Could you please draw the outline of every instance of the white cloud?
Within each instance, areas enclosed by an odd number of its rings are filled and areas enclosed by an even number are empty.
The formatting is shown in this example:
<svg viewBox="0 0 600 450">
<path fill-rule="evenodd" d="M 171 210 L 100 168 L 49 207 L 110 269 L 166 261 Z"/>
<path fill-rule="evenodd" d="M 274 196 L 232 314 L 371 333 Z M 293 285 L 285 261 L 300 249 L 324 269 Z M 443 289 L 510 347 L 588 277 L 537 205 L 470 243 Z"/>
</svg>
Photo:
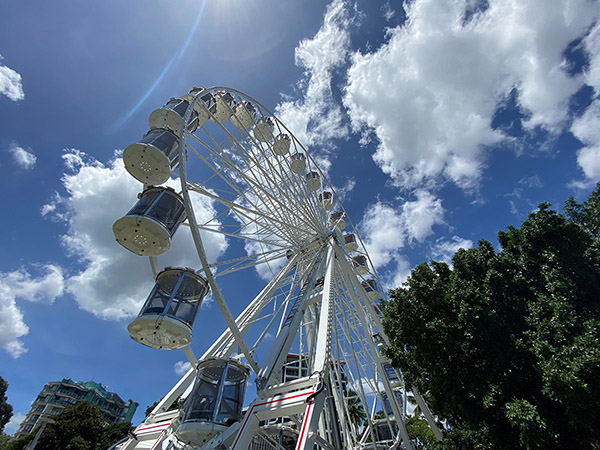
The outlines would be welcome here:
<svg viewBox="0 0 600 450">
<path fill-rule="evenodd" d="M 574 120 L 571 127 L 571 131 L 575 137 L 586 146 L 577 151 L 577 161 L 587 178 L 594 180 L 600 179 L 600 98 L 596 98 L 581 116 Z"/>
<path fill-rule="evenodd" d="M 369 206 L 359 226 L 369 255 L 376 269 L 387 265 L 398 252 L 405 244 L 406 240 L 406 230 L 404 222 L 400 213 L 392 207 L 381 202 L 377 202 L 376 204 Z"/>
<path fill-rule="evenodd" d="M 324 19 L 324 23 L 315 36 L 311 39 L 302 40 L 296 50 L 295 58 L 296 65 L 304 69 L 304 77 L 298 85 L 303 92 L 303 98 L 292 101 L 285 101 L 276 107 L 275 113 L 305 146 L 324 146 L 329 139 L 345 137 L 348 132 L 347 128 L 343 123 L 343 114 L 339 106 L 335 104 L 332 97 L 331 78 L 334 70 L 341 67 L 346 60 L 348 55 L 350 43 L 348 28 L 352 21 L 347 6 L 343 0 L 335 0 L 328 6 Z M 320 167 L 326 171 L 327 167 Z"/>
<path fill-rule="evenodd" d="M 36 164 L 37 158 L 33 152 L 26 150 L 15 143 L 12 143 L 8 150 L 12 155 L 15 162 L 18 166 L 24 169 L 31 169 Z"/>
<path fill-rule="evenodd" d="M 394 10 L 392 8 L 390 4 L 389 0 L 381 7 L 381 10 L 386 21 L 390 21 L 395 15 L 396 14 Z"/>
<path fill-rule="evenodd" d="M 397 255 L 394 260 L 395 264 L 394 268 L 390 270 L 382 280 L 383 287 L 386 290 L 397 288 L 401 286 L 407 279 L 410 275 L 412 268 L 409 260 L 405 257 L 401 255 Z"/>
<path fill-rule="evenodd" d="M 437 239 L 431 249 L 433 259 L 439 261 L 451 264 L 452 258 L 459 249 L 469 249 L 473 247 L 473 241 L 454 235 L 450 240 L 443 238 Z"/>
<path fill-rule="evenodd" d="M 577 160 L 578 164 L 583 171 L 586 178 L 592 181 L 600 180 L 600 20 L 582 42 L 589 60 L 589 65 L 584 75 L 585 82 L 594 89 L 595 94 L 595 98 L 582 115 L 574 120 L 570 130 L 577 139 L 581 141 L 584 147 L 577 152 Z"/>
<path fill-rule="evenodd" d="M 416 199 L 412 201 L 406 201 L 401 208 L 395 208 L 380 201 L 368 207 L 360 224 L 359 229 L 369 255 L 376 269 L 381 269 L 393 262 L 393 267 L 387 270 L 383 277 L 384 287 L 396 287 L 405 281 L 410 272 L 410 263 L 401 253 L 402 248 L 408 243 L 415 241 L 422 242 L 433 233 L 433 226 L 437 224 L 443 224 L 444 210 L 440 199 L 428 192 L 420 190 L 415 193 Z"/>
<path fill-rule="evenodd" d="M 359 226 L 361 234 L 364 238 L 368 253 L 376 268 L 385 266 L 394 258 L 398 256 L 398 251 L 408 242 L 416 241 L 423 242 L 425 238 L 432 234 L 434 225 L 443 223 L 444 210 L 440 199 L 427 191 L 416 191 L 416 200 L 405 202 L 399 210 L 390 205 L 378 202 L 368 207 Z"/>
<path fill-rule="evenodd" d="M 417 198 L 415 201 L 409 201 L 405 202 L 402 208 L 402 214 L 406 227 L 408 236 L 411 241 L 414 239 L 421 242 L 433 232 L 432 227 L 437 224 L 444 224 L 443 220 L 444 210 L 440 199 L 428 192 L 423 190 L 418 190 L 415 194 Z"/>
<path fill-rule="evenodd" d="M 518 184 L 523 185 L 530 188 L 543 188 L 543 184 L 540 179 L 537 175 L 534 175 L 534 176 L 523 178 L 519 180 Z"/>
<path fill-rule="evenodd" d="M 22 79 L 21 75 L 14 70 L 0 63 L 0 94 L 7 96 L 10 100 L 15 101 L 23 100 L 25 95 L 23 89 L 21 81 Z M 0 54 L 0 60 L 4 59 Z"/>
<path fill-rule="evenodd" d="M 567 119 L 569 98 L 583 85 L 581 77 L 571 78 L 566 72 L 562 54 L 568 43 L 583 35 L 598 14 L 597 3 L 586 0 L 556 1 L 551 9 L 545 0 L 490 0 L 487 8 L 464 20 L 468 2 L 439 0 L 416 0 L 405 5 L 408 19 L 405 24 L 390 31 L 388 42 L 375 52 L 364 54 L 356 53 L 348 73 L 348 82 L 344 99 L 355 131 L 373 132 L 380 142 L 373 159 L 399 185 L 405 187 L 432 186 L 445 177 L 468 191 L 478 186 L 485 163 L 483 152 L 485 148 L 510 139 L 503 131 L 491 128 L 492 119 L 497 108 L 513 89 L 517 89 L 517 102 L 528 118 L 521 124 L 530 131 L 539 126 L 554 135 L 563 129 Z"/>
<path fill-rule="evenodd" d="M 182 376 L 186 374 L 191 368 L 192 367 L 190 362 L 186 361 L 179 361 L 174 364 L 174 369 L 175 373 L 179 376 Z"/>
<path fill-rule="evenodd" d="M 598 20 L 595 25 L 583 41 L 584 48 L 587 54 L 589 61 L 589 65 L 585 72 L 584 77 L 586 84 L 593 87 L 596 95 L 600 95 L 600 23 Z"/>
<path fill-rule="evenodd" d="M 74 296 L 81 308 L 103 318 L 118 319 L 136 314 L 154 283 L 147 258 L 137 256 L 123 248 L 116 242 L 112 230 L 112 224 L 129 210 L 136 201 L 136 194 L 142 190 L 142 185 L 126 172 L 118 155 L 106 166 L 80 151 L 70 150 L 63 157 L 68 170 L 62 177 L 62 182 L 67 194 L 55 194 L 49 203 L 42 208 L 42 214 L 52 219 L 65 222 L 69 227 L 61 242 L 69 255 L 77 258 L 82 265 L 82 269 L 70 277 L 67 286 L 67 291 Z M 175 235 L 170 250 L 158 258 L 159 270 L 167 266 L 185 266 L 199 268 L 198 258 L 192 250 L 191 233 L 187 227 L 181 227 Z M 227 247 L 225 236 L 203 233 L 204 244 L 209 261 L 214 261 Z M 214 215 L 211 201 L 206 198 L 192 194 L 198 222 L 202 223 Z M 171 185 L 178 191 L 177 182 L 171 181 Z"/>
<path fill-rule="evenodd" d="M 26 415 L 22 413 L 18 412 L 14 413 L 9 421 L 5 426 L 4 432 L 8 435 L 11 435 L 15 433 L 19 427 L 21 423 L 25 418 Z"/>
<path fill-rule="evenodd" d="M 0 347 L 7 351 L 12 357 L 17 358 L 27 351 L 24 344 L 20 339 L 29 333 L 29 327 L 25 324 L 22 311 L 18 308 L 17 299 L 35 302 L 47 301 L 51 303 L 64 292 L 65 282 L 61 267 L 50 264 L 44 267 L 45 274 L 35 277 L 24 269 L 0 274 Z"/>
<path fill-rule="evenodd" d="M 356 179 L 352 177 L 347 179 L 343 186 L 339 188 L 335 188 L 336 193 L 339 197 L 341 202 L 343 202 L 348 195 L 353 191 L 356 185 Z"/>
</svg>

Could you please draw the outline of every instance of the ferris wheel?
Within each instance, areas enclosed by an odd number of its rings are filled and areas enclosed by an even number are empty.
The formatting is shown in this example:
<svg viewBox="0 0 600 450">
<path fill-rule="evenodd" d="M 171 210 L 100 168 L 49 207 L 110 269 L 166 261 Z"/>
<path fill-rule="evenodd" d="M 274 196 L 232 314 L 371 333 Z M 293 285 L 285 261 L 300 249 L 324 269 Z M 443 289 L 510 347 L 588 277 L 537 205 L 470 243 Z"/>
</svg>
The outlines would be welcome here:
<svg viewBox="0 0 600 450">
<path fill-rule="evenodd" d="M 304 147 L 278 118 L 257 101 L 231 88 L 196 88 L 150 113 L 148 133 L 123 151 L 125 169 L 144 185 L 132 209 L 112 226 L 117 242 L 139 256 L 148 256 L 155 284 L 138 316 L 128 327 L 131 338 L 149 347 L 166 350 L 182 349 L 192 366 L 127 440 L 114 447 L 121 450 L 146 449 L 353 449 L 414 448 L 406 429 L 406 389 L 400 372 L 392 368 L 380 350 L 388 342 L 381 323 L 381 286 L 365 248 L 332 185 Z M 210 291 L 227 325 L 222 335 L 197 358 L 191 348 L 192 331 L 201 303 Z M 179 228 L 187 228 L 191 237 L 190 249 L 198 255 L 198 268 L 162 267 L 159 261 Z M 227 297 L 225 289 L 250 270 L 267 280 L 263 289 L 244 300 Z M 216 235 L 228 242 L 223 258 L 213 261 L 206 255 L 205 244 Z M 439 440 L 442 437 L 433 417 L 418 392 L 412 392 Z M 245 399 L 246 386 L 253 381 L 257 396 Z M 198 205 L 211 205 L 199 214 Z"/>
</svg>

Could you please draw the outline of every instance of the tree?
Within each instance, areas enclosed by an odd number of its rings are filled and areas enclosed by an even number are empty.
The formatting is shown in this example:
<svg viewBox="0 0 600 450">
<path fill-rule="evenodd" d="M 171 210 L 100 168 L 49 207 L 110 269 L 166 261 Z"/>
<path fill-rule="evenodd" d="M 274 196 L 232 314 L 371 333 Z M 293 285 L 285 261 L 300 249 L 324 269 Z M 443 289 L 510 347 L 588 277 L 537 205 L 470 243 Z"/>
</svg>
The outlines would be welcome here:
<svg viewBox="0 0 600 450">
<path fill-rule="evenodd" d="M 12 438 L 12 439 L 5 435 L 0 436 L 0 450 L 24 450 L 27 446 L 34 436 L 33 434 L 27 434 L 21 436 L 17 438 Z"/>
<path fill-rule="evenodd" d="M 13 408 L 8 402 L 7 398 L 6 393 L 8 387 L 8 383 L 0 376 L 0 433 L 3 432 L 5 425 L 11 420 Z"/>
<path fill-rule="evenodd" d="M 61 413 L 56 416 L 53 423 L 48 423 L 42 433 L 35 450 L 105 450 L 126 436 L 132 429 L 132 424 L 129 422 L 108 424 L 106 425 L 97 407 L 87 402 L 83 402 L 74 406 L 65 408 Z"/>
<path fill-rule="evenodd" d="M 437 441 L 426 420 L 415 416 L 407 418 L 406 427 L 410 438 L 415 444 L 416 448 L 421 449 L 433 449 Z"/>
<path fill-rule="evenodd" d="M 525 448 L 529 449 L 600 448 L 600 382 L 600 244 L 600 185 L 583 205 L 569 198 L 565 208 L 566 217 L 551 210 L 548 204 L 542 204 L 519 228 L 509 227 L 497 235 L 502 251 L 496 253 L 491 243 L 481 240 L 477 248 L 458 251 L 453 258 L 453 269 L 444 263 L 434 262 L 417 266 L 402 287 L 391 291 L 391 299 L 385 309 L 384 326 L 392 344 L 385 350 L 395 366 L 402 369 L 408 384 L 430 394 L 432 410 L 449 423 L 443 448 L 500 449 Z"/>
<path fill-rule="evenodd" d="M 74 406 L 63 409 L 55 418 L 53 423 L 48 423 L 41 435 L 35 450 L 57 450 L 61 449 L 80 450 L 95 450 L 98 443 L 100 435 L 103 429 L 104 421 L 97 407 L 87 402 L 82 402 Z"/>
<path fill-rule="evenodd" d="M 367 417 L 367 414 L 361 401 L 356 392 L 352 390 L 348 390 L 346 398 L 347 398 L 347 407 L 350 421 L 358 428 L 362 425 L 364 421 Z"/>
<path fill-rule="evenodd" d="M 110 424 L 104 427 L 97 446 L 97 450 L 105 450 L 115 443 L 126 437 L 133 429 L 131 422 L 122 422 L 120 423 L 116 423 Z"/>
<path fill-rule="evenodd" d="M 162 398 L 159 401 L 155 401 L 153 404 L 148 406 L 145 411 L 145 417 L 147 418 L 161 401 L 162 401 L 164 397 L 160 397 Z M 180 397 L 172 403 L 168 409 L 167 407 L 167 411 L 170 411 L 175 410 L 179 408 L 179 401 Z"/>
</svg>

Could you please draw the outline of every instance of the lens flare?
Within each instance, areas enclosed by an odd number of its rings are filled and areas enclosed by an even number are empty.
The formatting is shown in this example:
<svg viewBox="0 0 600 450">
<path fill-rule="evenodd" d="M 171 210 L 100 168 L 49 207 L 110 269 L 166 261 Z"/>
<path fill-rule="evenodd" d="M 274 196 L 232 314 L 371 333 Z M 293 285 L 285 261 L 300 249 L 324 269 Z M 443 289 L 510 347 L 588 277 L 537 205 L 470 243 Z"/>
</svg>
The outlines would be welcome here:
<svg viewBox="0 0 600 450">
<path fill-rule="evenodd" d="M 129 111 L 114 124 L 111 131 L 116 131 L 129 120 L 134 113 L 140 108 L 160 83 L 173 66 L 179 62 L 185 54 L 194 36 L 199 24 L 206 4 L 206 0 L 203 0 L 202 2 L 195 21 L 186 39 L 182 45 L 169 61 L 157 78 L 147 91 L 133 107 L 130 111 Z"/>
</svg>

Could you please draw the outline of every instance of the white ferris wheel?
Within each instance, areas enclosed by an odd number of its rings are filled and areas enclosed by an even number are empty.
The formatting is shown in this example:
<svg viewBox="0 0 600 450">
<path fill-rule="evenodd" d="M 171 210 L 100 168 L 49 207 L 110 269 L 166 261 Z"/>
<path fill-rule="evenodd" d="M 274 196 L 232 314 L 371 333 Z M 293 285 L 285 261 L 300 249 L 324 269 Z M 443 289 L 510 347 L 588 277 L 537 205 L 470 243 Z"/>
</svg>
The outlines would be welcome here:
<svg viewBox="0 0 600 450">
<path fill-rule="evenodd" d="M 254 99 L 231 88 L 196 88 L 150 113 L 150 130 L 140 141 L 127 147 L 122 157 L 127 171 L 144 185 L 137 202 L 127 214 L 112 225 L 116 240 L 130 251 L 149 258 L 155 284 L 138 316 L 128 327 L 131 338 L 149 347 L 169 350 L 182 349 L 192 366 L 127 440 L 114 446 L 120 450 L 149 449 L 240 449 L 265 450 L 414 448 L 406 429 L 406 391 L 401 374 L 390 366 L 380 349 L 387 343 L 377 302 L 382 296 L 381 286 L 361 240 L 333 188 L 308 152 L 279 119 Z M 210 290 L 228 326 L 220 337 L 197 359 L 191 349 L 192 330 L 201 302 Z M 227 299 L 219 288 L 234 282 L 243 271 L 259 267 L 273 275 L 262 291 L 249 295 L 241 313 L 234 317 L 229 307 L 239 307 L 239 299 Z M 190 229 L 193 242 L 189 247 L 198 254 L 199 268 L 161 267 L 159 255 L 169 250 L 172 236 L 181 225 Z M 211 238 L 211 232 L 225 236 L 229 244 L 224 260 L 213 262 L 207 258 L 203 241 Z M 201 197 L 212 204 L 212 217 L 199 219 L 193 207 Z M 431 414 L 419 394 L 413 393 L 438 439 L 442 437 Z M 243 399 L 249 382 L 256 383 L 256 398 Z M 164 185 L 171 177 L 179 181 L 177 190 Z"/>
</svg>

